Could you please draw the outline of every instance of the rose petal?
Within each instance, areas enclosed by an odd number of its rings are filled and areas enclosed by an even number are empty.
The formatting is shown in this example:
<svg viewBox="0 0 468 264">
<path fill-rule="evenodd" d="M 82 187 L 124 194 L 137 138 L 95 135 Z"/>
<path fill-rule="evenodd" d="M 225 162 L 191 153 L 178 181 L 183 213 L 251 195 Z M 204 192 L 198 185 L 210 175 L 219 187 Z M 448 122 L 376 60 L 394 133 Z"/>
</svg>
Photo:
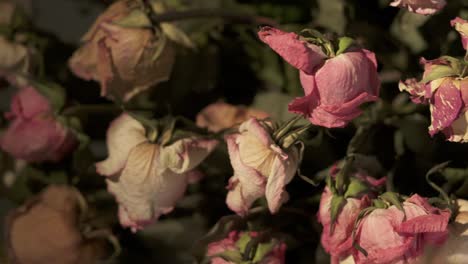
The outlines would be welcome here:
<svg viewBox="0 0 468 264">
<path fill-rule="evenodd" d="M 109 155 L 106 160 L 96 163 L 97 172 L 102 175 L 109 176 L 116 174 L 124 167 L 130 152 L 133 148 L 143 142 L 147 141 L 144 127 L 136 120 L 127 114 L 122 114 L 112 122 L 107 132 L 107 143 Z"/>
<path fill-rule="evenodd" d="M 285 32 L 275 28 L 269 27 L 263 27 L 258 34 L 260 39 L 267 44 L 290 64 L 300 70 L 309 74 L 313 73 L 315 68 L 323 62 L 326 58 L 326 56 L 319 47 L 307 43 L 299 39 L 297 34 L 290 32 Z"/>
</svg>

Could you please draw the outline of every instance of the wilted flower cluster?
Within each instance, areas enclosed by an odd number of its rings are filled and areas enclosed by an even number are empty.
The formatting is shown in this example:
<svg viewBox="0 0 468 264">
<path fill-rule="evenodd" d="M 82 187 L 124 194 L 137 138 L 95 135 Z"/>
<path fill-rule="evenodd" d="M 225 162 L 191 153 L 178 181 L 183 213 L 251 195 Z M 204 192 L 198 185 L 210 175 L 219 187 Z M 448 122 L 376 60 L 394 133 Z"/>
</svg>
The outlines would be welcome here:
<svg viewBox="0 0 468 264">
<path fill-rule="evenodd" d="M 8 214 L 5 231 L 7 258 L 13 264 L 96 263 L 120 254 L 120 238 L 125 246 L 134 242 L 141 256 L 161 244 L 175 262 L 226 264 L 274 264 L 316 262 L 371 264 L 468 263 L 468 201 L 461 199 L 468 196 L 468 169 L 464 169 L 466 152 L 464 147 L 449 149 L 443 140 L 430 146 L 426 130 L 430 116 L 429 135 L 443 134 L 448 142 L 468 143 L 468 21 L 462 18 L 464 12 L 450 22 L 454 36 L 460 37 L 465 57 L 442 56 L 435 59 L 425 59 L 435 50 L 451 51 L 451 35 L 444 47 L 417 54 L 424 69 L 421 79 L 409 78 L 398 83 L 400 92 L 387 88 L 397 83 L 411 64 L 403 62 L 411 49 L 399 47 L 398 27 L 418 33 L 411 23 L 430 21 L 428 27 L 435 24 L 431 17 L 447 6 L 447 15 L 462 6 L 442 0 L 395 0 L 374 4 L 396 19 L 382 24 L 392 32 L 373 43 L 367 35 L 376 33 L 381 26 L 366 21 L 365 33 L 359 30 L 363 21 L 348 26 L 346 18 L 360 16 L 363 10 L 354 10 L 354 1 L 340 1 L 330 9 L 327 1 L 318 1 L 312 13 L 318 19 L 309 24 L 325 26 L 324 35 L 315 29 L 295 30 L 303 15 L 295 5 L 282 10 L 283 4 L 251 5 L 228 1 L 230 10 L 216 9 L 226 1 L 202 3 L 198 1 L 120 0 L 114 2 L 97 17 L 74 51 L 54 49 L 60 40 L 37 37 L 42 33 L 20 11 L 19 4 L 0 0 L 0 77 L 7 86 L 0 91 L 9 103 L 0 119 L 0 191 L 17 207 Z M 198 65 L 217 62 L 239 48 L 243 55 L 228 62 L 238 66 L 245 59 L 251 60 L 244 70 L 263 82 L 254 99 L 232 77 L 232 65 L 224 62 L 209 69 Z M 203 232 L 207 235 L 196 241 L 189 253 L 176 233 L 189 237 Z M 93 97 L 76 77 L 99 83 L 101 93 Z M 41 53 L 67 57 L 68 67 L 40 57 Z M 260 14 L 271 12 L 282 21 L 294 22 L 284 27 Z M 447 157 L 455 158 L 453 169 L 445 163 L 429 168 Z M 383 42 L 400 53 L 375 54 L 385 49 Z M 353 38 L 331 33 L 349 30 Z M 227 22 L 247 24 L 248 31 L 242 26 L 231 27 Z M 273 94 L 273 99 L 265 105 L 258 102 Z M 129 251 L 124 250 L 125 258 L 135 262 Z M 185 252 L 179 255 L 169 251 L 173 247 Z M 424 186 L 420 186 L 421 171 L 425 171 Z M 252 32 L 251 24 L 259 25 L 259 33 Z M 235 91 L 210 91 L 235 87 Z M 256 12 L 235 13 L 251 8 Z M 158 84 L 162 89 L 149 91 Z"/>
</svg>

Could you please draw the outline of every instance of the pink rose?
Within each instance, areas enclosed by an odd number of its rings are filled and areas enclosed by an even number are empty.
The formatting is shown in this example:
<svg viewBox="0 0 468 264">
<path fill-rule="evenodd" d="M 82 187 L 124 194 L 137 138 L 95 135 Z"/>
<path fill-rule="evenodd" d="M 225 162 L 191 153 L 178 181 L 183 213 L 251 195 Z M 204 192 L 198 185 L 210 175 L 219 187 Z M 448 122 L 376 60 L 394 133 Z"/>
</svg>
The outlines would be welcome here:
<svg viewBox="0 0 468 264">
<path fill-rule="evenodd" d="M 241 263 L 247 243 L 253 238 L 259 237 L 259 234 L 255 232 L 245 232 L 231 231 L 227 238 L 221 240 L 216 242 L 213 242 L 208 245 L 207 256 L 211 258 L 211 264 L 232 264 Z M 257 249 L 262 247 L 270 249 L 266 251 L 256 251 L 251 263 L 264 264 L 285 264 L 285 258 L 286 244 L 273 239 L 266 243 L 262 242 L 259 243 Z M 223 255 L 223 253 L 228 253 L 230 254 Z"/>
<path fill-rule="evenodd" d="M 414 103 L 429 103 L 431 114 L 431 125 L 429 128 L 429 133 L 432 136 L 439 132 L 443 132 L 449 141 L 460 142 L 468 142 L 468 117 L 466 111 L 468 104 L 468 79 L 455 76 L 449 76 L 437 78 L 432 80 L 426 81 L 424 79 L 430 78 L 433 72 L 442 68 L 450 70 L 450 62 L 443 58 L 429 61 L 422 58 L 421 63 L 425 66 L 425 70 L 422 81 L 417 82 L 413 79 L 409 79 L 404 82 L 400 82 L 400 90 L 409 92 Z"/>
<path fill-rule="evenodd" d="M 405 8 L 405 7 L 411 12 L 412 12 L 423 15 L 431 15 L 442 9 L 446 4 L 446 0 L 395 0 L 389 5 L 396 7 Z"/>
<path fill-rule="evenodd" d="M 267 44 L 290 64 L 300 70 L 300 79 L 306 95 L 295 100 L 289 104 L 289 111 L 306 115 L 313 124 L 330 128 L 335 127 L 343 127 L 350 121 L 361 114 L 359 107 L 362 103 L 377 100 L 379 92 L 380 83 L 377 72 L 377 63 L 374 53 L 367 50 L 353 47 L 336 56 L 327 58 L 319 46 L 308 43 L 300 38 L 297 34 L 284 32 L 275 28 L 265 27 L 259 32 L 260 39 Z"/>
<path fill-rule="evenodd" d="M 360 193 L 349 195 L 354 191 L 350 186 L 344 195 L 345 203 L 337 215 L 335 222 L 332 222 L 331 211 L 331 205 L 333 194 L 329 187 L 325 187 L 321 197 L 319 209 L 317 216 L 318 222 L 322 224 L 323 228 L 321 236 L 321 243 L 326 252 L 330 254 L 333 261 L 337 263 L 340 259 L 344 259 L 351 254 L 351 250 L 353 246 L 352 234 L 356 220 L 361 211 L 371 205 L 371 200 L 376 194 L 375 188 L 379 188 L 385 184 L 386 178 L 376 179 L 370 176 L 362 170 L 357 170 L 352 176 L 352 181 L 368 186 L 368 190 L 359 189 Z M 335 165 L 330 171 L 333 178 L 340 171 Z M 333 233 L 332 231 L 333 224 Z"/>
<path fill-rule="evenodd" d="M 430 205 L 426 199 L 414 194 L 402 204 L 404 211 L 403 212 L 393 205 L 386 209 L 375 209 L 363 218 L 359 222 L 356 232 L 355 242 L 367 252 L 367 256 L 357 249 L 353 249 L 353 254 L 356 264 L 367 263 L 382 264 L 415 262 L 423 253 L 425 246 L 430 245 L 441 245 L 446 240 L 448 233 L 448 223 L 451 213 L 447 210 L 441 210 Z"/>
<path fill-rule="evenodd" d="M 274 142 L 271 136 L 272 131 L 265 122 L 263 123 L 254 118 L 252 118 L 242 123 L 239 128 L 239 132 L 226 137 L 231 164 L 234 170 L 234 174 L 229 181 L 228 190 L 229 190 L 226 201 L 229 208 L 240 215 L 245 215 L 255 200 L 261 197 L 265 196 L 267 200 L 269 209 L 272 213 L 276 213 L 282 204 L 287 201 L 288 197 L 285 187 L 292 179 L 296 172 L 299 160 L 299 149 L 294 145 L 287 149 L 283 149 Z"/>
<path fill-rule="evenodd" d="M 10 112 L 4 115 L 10 120 L 9 126 L 0 138 L 0 146 L 3 150 L 16 158 L 25 160 L 29 162 L 36 162 L 51 161 L 55 162 L 59 161 L 76 147 L 78 142 L 73 133 L 56 120 L 50 105 L 46 98 L 40 94 L 32 87 L 27 87 L 19 91 L 12 99 Z"/>
<path fill-rule="evenodd" d="M 468 50 L 468 21 L 458 17 L 452 20 L 451 19 L 451 24 L 459 33 L 461 37 L 463 46 L 465 50 Z"/>
<path fill-rule="evenodd" d="M 152 29 L 147 27 L 126 26 L 119 24 L 131 19 L 139 10 L 138 1 L 123 0 L 115 2 L 104 13 L 99 16 L 91 28 L 82 39 L 83 45 L 73 55 L 69 62 L 70 69 L 78 76 L 84 79 L 98 81 L 101 85 L 101 95 L 125 101 L 130 99 L 137 94 L 160 82 L 168 80 L 175 58 L 175 49 L 170 42 L 160 41 L 165 38 L 161 32 L 153 33 Z M 143 18 L 138 16 L 133 20 L 140 19 L 146 23 L 148 19 L 142 14 Z"/>
<path fill-rule="evenodd" d="M 192 182 L 191 176 L 198 177 L 197 173 L 191 171 L 208 156 L 217 144 L 216 140 L 193 137 L 178 140 L 167 146 L 162 146 L 147 139 L 145 128 L 138 121 L 126 114 L 123 114 L 111 123 L 107 133 L 107 143 L 109 155 L 107 159 L 96 164 L 97 172 L 107 177 L 108 190 L 115 196 L 119 206 L 119 218 L 122 225 L 126 227 L 131 227 L 133 231 L 140 229 L 158 219 L 160 215 L 168 213 L 172 211 L 176 203 L 183 195 L 189 182 Z"/>
<path fill-rule="evenodd" d="M 322 224 L 323 228 L 321 239 L 321 243 L 325 250 L 330 254 L 332 259 L 341 259 L 351 254 L 351 250 L 353 246 L 352 235 L 354 227 L 355 221 L 361 211 L 366 208 L 371 204 L 371 201 L 367 195 L 364 195 L 360 198 L 347 198 L 345 204 L 338 215 L 334 224 L 333 233 L 331 230 L 332 223 L 330 214 L 331 202 L 333 195 L 328 187 L 326 187 L 321 197 L 319 210 L 317 214 L 318 221 Z"/>
<path fill-rule="evenodd" d="M 250 108 L 243 106 L 237 106 L 229 104 L 222 102 L 217 102 L 207 106 L 198 113 L 196 119 L 197 126 L 209 129 L 208 130 L 216 133 L 224 129 L 230 128 L 245 121 L 250 118 L 253 117 L 260 119 L 266 118 L 270 115 L 262 111 Z"/>
</svg>

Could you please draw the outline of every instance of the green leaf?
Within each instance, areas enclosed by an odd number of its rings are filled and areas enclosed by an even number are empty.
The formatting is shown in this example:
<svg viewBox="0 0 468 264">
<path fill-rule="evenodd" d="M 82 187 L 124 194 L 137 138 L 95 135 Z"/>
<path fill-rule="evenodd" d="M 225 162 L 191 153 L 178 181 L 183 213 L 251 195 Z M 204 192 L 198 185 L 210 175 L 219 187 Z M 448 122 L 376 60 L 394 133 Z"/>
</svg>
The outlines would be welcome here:
<svg viewBox="0 0 468 264">
<path fill-rule="evenodd" d="M 272 242 L 268 243 L 260 243 L 258 246 L 253 259 L 252 262 L 255 263 L 262 261 L 266 255 L 270 253 L 273 249 L 275 247 L 276 243 Z"/>
<path fill-rule="evenodd" d="M 436 66 L 432 66 L 431 72 L 424 77 L 421 81 L 421 83 L 425 83 L 438 79 L 445 77 L 454 76 L 456 76 L 460 73 L 450 66 L 444 65 L 434 65 Z"/>
<path fill-rule="evenodd" d="M 360 194 L 364 193 L 369 190 L 369 186 L 363 182 L 357 179 L 353 178 L 350 181 L 350 182 L 344 195 L 345 198 L 358 198 Z"/>
<path fill-rule="evenodd" d="M 337 195 L 333 195 L 330 206 L 331 224 L 330 231 L 331 235 L 333 233 L 335 224 L 338 216 L 341 211 L 341 209 L 345 206 L 347 201 L 346 200 L 343 196 Z"/>
<path fill-rule="evenodd" d="M 262 110 L 270 114 L 271 118 L 276 121 L 285 122 L 298 115 L 291 113 L 287 110 L 289 102 L 295 98 L 293 96 L 287 95 L 283 93 L 275 92 L 266 92 L 264 93 L 260 93 L 256 95 L 253 102 L 252 107 L 257 109 Z M 301 119 L 295 124 L 300 125 L 305 125 L 311 122 L 306 119 Z"/>
<path fill-rule="evenodd" d="M 386 192 L 382 194 L 379 197 L 386 202 L 387 202 L 392 205 L 394 205 L 400 210 L 404 213 L 405 213 L 402 204 L 400 200 L 399 194 L 392 192 Z"/>
<path fill-rule="evenodd" d="M 336 55 L 341 55 L 339 54 L 343 53 L 354 44 L 354 39 L 347 37 L 341 37 L 340 39 L 339 37 L 338 48 L 338 52 L 337 50 Z"/>
</svg>

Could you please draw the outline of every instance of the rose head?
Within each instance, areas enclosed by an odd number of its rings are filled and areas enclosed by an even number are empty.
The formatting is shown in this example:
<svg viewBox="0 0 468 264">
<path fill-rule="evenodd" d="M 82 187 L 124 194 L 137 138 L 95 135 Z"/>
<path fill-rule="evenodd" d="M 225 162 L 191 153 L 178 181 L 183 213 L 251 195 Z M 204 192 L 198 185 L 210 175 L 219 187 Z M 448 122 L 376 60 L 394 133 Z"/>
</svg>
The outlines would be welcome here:
<svg viewBox="0 0 468 264">
<path fill-rule="evenodd" d="M 341 259 L 343 259 L 350 255 L 353 244 L 352 235 L 356 220 L 361 211 L 371 205 L 371 200 L 377 193 L 373 188 L 379 188 L 385 184 L 386 178 L 376 179 L 370 176 L 363 170 L 359 169 L 351 174 L 351 182 L 348 187 L 343 196 L 344 200 L 343 204 L 339 205 L 339 210 L 333 221 L 332 212 L 333 202 L 334 196 L 339 195 L 333 193 L 327 185 L 324 190 L 321 197 L 319 209 L 317 216 L 318 221 L 322 224 L 323 228 L 321 236 L 321 243 L 326 252 L 330 254 L 333 261 L 337 262 Z M 331 177 L 335 177 L 340 170 L 334 165 L 330 171 Z"/>
<path fill-rule="evenodd" d="M 468 105 L 468 79 L 463 77 L 458 77 L 458 67 L 452 65 L 450 60 L 442 57 L 438 59 L 429 61 L 421 58 L 421 62 L 425 67 L 423 78 L 419 83 L 412 78 L 400 83 L 400 91 L 407 91 L 410 95 L 413 102 L 418 103 L 430 104 L 431 118 L 431 125 L 428 130 L 431 136 L 439 132 L 443 132 L 449 141 L 460 142 L 468 142 L 468 123 L 466 113 L 466 109 Z M 447 76 L 437 77 L 440 72 L 448 72 Z"/>
<path fill-rule="evenodd" d="M 226 201 L 229 208 L 240 215 L 245 215 L 255 200 L 265 196 L 267 200 L 269 209 L 272 213 L 276 213 L 282 204 L 287 201 L 288 195 L 284 187 L 291 181 L 297 170 L 299 159 L 299 148 L 293 145 L 287 149 L 283 149 L 274 142 L 271 135 L 272 132 L 266 123 L 263 123 L 254 118 L 252 118 L 242 123 L 239 128 L 239 132 L 226 137 L 231 164 L 234 170 L 234 174 L 229 180 L 227 200 Z"/>
<path fill-rule="evenodd" d="M 332 258 L 340 259 L 349 255 L 353 245 L 352 236 L 355 221 L 362 210 L 369 206 L 371 202 L 367 195 L 362 196 L 362 198 L 347 198 L 345 204 L 340 211 L 334 224 L 333 233 L 331 229 L 332 223 L 330 212 L 333 195 L 327 186 L 321 196 L 319 212 L 317 214 L 318 221 L 322 224 L 323 228 L 321 239 L 321 243 L 325 250 L 330 254 Z"/>
<path fill-rule="evenodd" d="M 289 104 L 289 111 L 306 115 L 313 124 L 330 128 L 335 127 L 343 127 L 362 112 L 359 107 L 362 103 L 377 100 L 379 92 L 380 84 L 377 72 L 377 63 L 374 53 L 364 49 L 353 47 L 336 56 L 327 57 L 320 47 L 307 42 L 294 33 L 288 33 L 274 28 L 264 27 L 259 33 L 260 39 L 267 44 L 290 64 L 300 70 L 300 79 L 305 93 L 304 97 L 298 98 Z"/>
<path fill-rule="evenodd" d="M 468 50 L 468 21 L 465 20 L 458 17 L 451 21 L 451 25 L 458 31 L 461 37 L 463 46 L 465 50 Z"/>
<path fill-rule="evenodd" d="M 425 246 L 430 245 L 439 246 L 446 240 L 448 233 L 448 223 L 451 213 L 447 210 L 441 210 L 430 205 L 426 199 L 414 194 L 402 204 L 404 212 L 393 205 L 385 209 L 375 209 L 361 219 L 357 227 L 355 241 L 362 248 L 367 252 L 367 256 L 357 249 L 353 249 L 353 256 L 356 263 L 376 263 L 380 264 L 401 263 L 406 263 L 409 261 L 416 261 L 423 253 Z"/>
<path fill-rule="evenodd" d="M 126 19 L 138 13 L 138 1 L 121 0 L 114 3 L 101 15 L 97 19 L 91 28 L 82 39 L 83 45 L 73 55 L 69 62 L 70 69 L 78 76 L 87 80 L 94 80 L 100 82 L 101 88 L 101 95 L 125 101 L 130 99 L 137 94 L 160 82 L 168 80 L 175 58 L 175 50 L 171 43 L 163 41 L 164 37 L 161 32 L 154 33 L 149 27 L 139 27 L 122 25 Z"/>
<path fill-rule="evenodd" d="M 207 256 L 211 258 L 211 264 L 232 264 L 241 263 L 248 243 L 260 235 L 256 232 L 247 232 L 231 231 L 228 236 L 228 237 L 216 242 L 213 242 L 208 245 Z M 247 263 L 264 264 L 285 264 L 285 258 L 286 244 L 275 239 L 271 239 L 265 242 L 261 240 L 258 244 L 257 251 L 252 254 L 253 258 Z"/>
<path fill-rule="evenodd" d="M 242 106 L 238 106 L 232 105 L 222 102 L 218 102 L 209 105 L 203 109 L 198 113 L 196 118 L 196 122 L 199 127 L 207 128 L 208 130 L 216 133 L 224 129 L 232 127 L 245 121 L 251 117 L 262 119 L 266 118 L 270 115 L 262 111 Z"/>
<path fill-rule="evenodd" d="M 123 114 L 111 123 L 107 133 L 107 142 L 109 157 L 105 160 L 96 164 L 98 173 L 107 177 L 108 190 L 114 195 L 119 205 L 119 218 L 122 225 L 126 227 L 131 227 L 133 231 L 140 229 L 158 219 L 160 215 L 168 213 L 172 211 L 176 203 L 183 195 L 189 182 L 191 182 L 192 170 L 208 156 L 217 144 L 216 140 L 193 137 L 178 140 L 166 147 L 149 141 L 146 136 L 145 128 L 135 119 L 126 114 Z"/>
<path fill-rule="evenodd" d="M 446 4 L 446 0 L 394 0 L 390 5 L 395 7 L 406 8 L 411 12 L 412 12 L 423 15 L 431 15 L 442 9 Z"/>
<path fill-rule="evenodd" d="M 18 159 L 22 159 L 31 162 L 40 162 L 49 161 L 56 162 L 61 160 L 64 156 L 72 151 L 77 145 L 77 140 L 73 133 L 56 120 L 52 111 L 50 104 L 44 96 L 31 87 L 27 87 L 19 91 L 12 99 L 10 112 L 5 115 L 10 121 L 9 126 L 0 137 L 0 147 L 6 152 Z"/>
<path fill-rule="evenodd" d="M 10 214 L 7 226 L 7 236 L 9 247 L 11 263 L 23 263 L 46 264 L 52 263 L 75 264 L 81 263 L 88 264 L 96 263 L 96 262 L 107 256 L 106 241 L 102 239 L 89 239 L 82 235 L 80 231 L 79 222 L 81 211 L 81 204 L 84 198 L 73 188 L 62 186 L 55 186 L 51 185 L 39 195 L 30 200 Z"/>
</svg>

